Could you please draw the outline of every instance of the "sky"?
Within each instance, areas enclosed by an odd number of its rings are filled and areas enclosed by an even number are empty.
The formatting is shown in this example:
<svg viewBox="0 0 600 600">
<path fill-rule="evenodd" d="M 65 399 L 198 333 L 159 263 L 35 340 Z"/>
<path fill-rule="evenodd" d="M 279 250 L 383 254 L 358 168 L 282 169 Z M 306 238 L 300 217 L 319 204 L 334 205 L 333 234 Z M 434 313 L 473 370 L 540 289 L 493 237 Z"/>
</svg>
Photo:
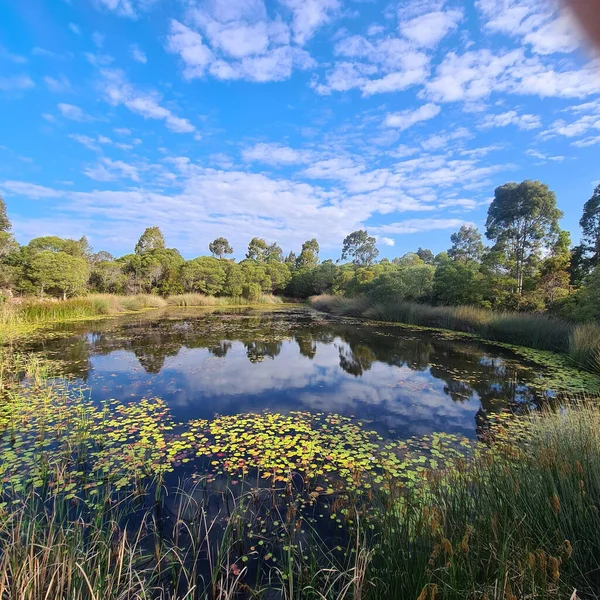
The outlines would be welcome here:
<svg viewBox="0 0 600 600">
<path fill-rule="evenodd" d="M 168 244 L 189 258 L 208 253 L 208 243 L 219 235 L 228 238 L 241 259 L 251 238 L 257 236 L 298 252 L 304 239 L 318 238 L 322 258 L 339 258 L 344 236 L 363 227 L 377 238 L 382 257 L 392 258 L 425 246 L 437 253 L 450 247 L 450 235 L 466 222 L 485 229 L 486 212 L 496 187 L 510 181 L 541 180 L 552 188 L 565 215 L 562 224 L 577 241 L 582 208 L 600 177 L 600 61 L 563 7 L 536 0 L 69 0 L 0 0 L 0 194 L 4 197 L 17 239 L 23 243 L 36 236 L 87 237 L 94 248 L 118 255 L 129 253 L 146 226 L 160 226 Z"/>
</svg>

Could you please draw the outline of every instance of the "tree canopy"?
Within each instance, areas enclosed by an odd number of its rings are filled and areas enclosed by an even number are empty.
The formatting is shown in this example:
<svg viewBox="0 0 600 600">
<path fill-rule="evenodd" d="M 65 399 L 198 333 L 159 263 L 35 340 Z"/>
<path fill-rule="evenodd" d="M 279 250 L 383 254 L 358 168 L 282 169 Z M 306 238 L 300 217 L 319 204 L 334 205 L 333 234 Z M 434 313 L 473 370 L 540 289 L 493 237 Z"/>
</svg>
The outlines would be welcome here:
<svg viewBox="0 0 600 600">
<path fill-rule="evenodd" d="M 550 247 L 559 230 L 558 220 L 563 216 L 556 204 L 556 196 L 546 185 L 538 181 L 527 180 L 520 183 L 508 183 L 497 188 L 488 212 L 486 236 L 496 243 L 496 248 L 505 255 L 507 268 L 516 282 L 516 291 L 520 296 L 523 292 L 525 273 L 534 266 L 535 261 L 539 259 L 541 249 Z"/>
<path fill-rule="evenodd" d="M 342 260 L 349 258 L 353 259 L 354 264 L 365 266 L 371 265 L 378 256 L 379 251 L 376 247 L 376 239 L 369 236 L 367 230 L 358 230 L 348 235 L 343 241 Z"/>
<path fill-rule="evenodd" d="M 227 255 L 233 254 L 233 249 L 226 238 L 222 237 L 219 237 L 209 244 L 209 250 L 215 257 L 222 258 Z"/>
</svg>

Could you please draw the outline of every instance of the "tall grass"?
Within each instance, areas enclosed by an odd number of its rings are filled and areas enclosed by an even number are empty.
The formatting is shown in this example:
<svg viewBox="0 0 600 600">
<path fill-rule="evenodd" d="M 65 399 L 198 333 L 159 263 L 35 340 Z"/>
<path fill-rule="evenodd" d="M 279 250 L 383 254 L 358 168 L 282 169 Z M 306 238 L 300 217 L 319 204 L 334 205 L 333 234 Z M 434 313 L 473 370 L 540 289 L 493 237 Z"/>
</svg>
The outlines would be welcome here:
<svg viewBox="0 0 600 600">
<path fill-rule="evenodd" d="M 542 314 L 526 313 L 496 312 L 475 307 L 465 306 L 452 307 L 446 306 L 434 306 L 405 302 L 374 302 L 366 297 L 345 298 L 347 297 L 322 295 L 310 298 L 311 305 L 318 310 L 341 316 L 363 317 L 380 321 L 399 322 L 411 325 L 446 329 L 456 331 L 477 334 L 488 340 L 530 347 L 535 349 L 566 353 L 580 367 L 600 372 L 600 326 L 593 324 L 575 325 L 569 322 Z"/>
<path fill-rule="evenodd" d="M 283 303 L 282 298 L 274 295 L 262 295 L 258 298 L 251 301 L 242 297 L 217 297 L 194 293 L 189 293 L 174 296 L 170 296 L 167 300 L 167 304 L 180 307 L 227 306 L 243 306 L 255 304 L 279 304 Z"/>
<path fill-rule="evenodd" d="M 479 453 L 468 463 L 457 464 L 457 468 L 445 473 L 430 475 L 430 485 L 424 493 L 410 493 L 394 498 L 385 497 L 383 506 L 376 513 L 379 517 L 374 540 L 378 548 L 367 572 L 368 580 L 374 583 L 372 599 L 406 598 L 460 600 L 467 598 L 486 598 L 493 600 L 584 598 L 600 598 L 600 514 L 597 507 L 600 494 L 600 411 L 597 406 L 579 406 L 563 412 L 540 414 L 522 421 L 516 434 L 509 426 L 504 439 L 493 442 L 490 449 Z"/>
<path fill-rule="evenodd" d="M 70 299 L 63 301 L 25 300 L 19 303 L 4 303 L 0 311 L 0 324 L 40 323 L 115 314 L 122 312 L 140 310 L 148 308 L 158 308 L 166 306 L 166 301 L 159 296 L 147 294 L 131 296 L 119 296 L 107 294 L 100 294 Z"/>
</svg>

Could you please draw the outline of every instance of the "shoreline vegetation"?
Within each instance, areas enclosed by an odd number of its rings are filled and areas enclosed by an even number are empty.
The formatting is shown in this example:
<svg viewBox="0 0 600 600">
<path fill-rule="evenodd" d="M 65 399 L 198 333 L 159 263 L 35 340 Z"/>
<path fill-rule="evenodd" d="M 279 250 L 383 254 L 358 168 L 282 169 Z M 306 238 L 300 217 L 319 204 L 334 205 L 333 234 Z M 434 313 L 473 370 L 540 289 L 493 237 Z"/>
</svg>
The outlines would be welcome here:
<svg viewBox="0 0 600 600">
<path fill-rule="evenodd" d="M 595 323 L 575 324 L 549 315 L 532 313 L 498 312 L 470 306 L 436 306 L 391 300 L 380 302 L 366 296 L 348 297 L 332 295 L 320 295 L 309 298 L 310 305 L 317 310 L 336 316 L 355 317 L 378 321 L 441 329 L 476 335 L 485 340 L 565 354 L 577 367 L 600 375 L 600 326 Z"/>
<path fill-rule="evenodd" d="M 7 301 L 0 305 L 0 343 L 27 333 L 38 327 L 71 320 L 115 316 L 152 309 L 159 309 L 169 307 L 241 307 L 263 305 L 277 305 L 285 303 L 282 298 L 274 295 L 261 295 L 251 301 L 241 297 L 218 297 L 189 293 L 164 298 L 155 294 L 141 294 L 126 296 L 111 294 L 98 294 L 61 300 L 27 298 Z"/>
<path fill-rule="evenodd" d="M 9 600 L 71 599 L 224 600 L 239 598 L 298 600 L 457 600 L 487 598 L 491 600 L 598 598 L 600 583 L 600 409 L 595 399 L 521 416 L 505 413 L 491 414 L 485 436 L 476 442 L 443 434 L 384 444 L 362 424 L 334 415 L 258 413 L 180 423 L 177 434 L 167 406 L 158 399 L 94 407 L 82 394 L 56 384 L 50 377 L 53 365 L 29 358 L 24 363 L 3 365 L 4 402 L 0 408 L 2 470 L 0 516 L 0 597 Z M 164 493 L 165 482 L 178 463 L 205 458 L 211 461 L 195 480 L 181 481 L 171 494 Z M 9 373 L 26 372 L 26 386 Z M 311 518 L 320 516 L 326 525 L 324 531 Z"/>
</svg>

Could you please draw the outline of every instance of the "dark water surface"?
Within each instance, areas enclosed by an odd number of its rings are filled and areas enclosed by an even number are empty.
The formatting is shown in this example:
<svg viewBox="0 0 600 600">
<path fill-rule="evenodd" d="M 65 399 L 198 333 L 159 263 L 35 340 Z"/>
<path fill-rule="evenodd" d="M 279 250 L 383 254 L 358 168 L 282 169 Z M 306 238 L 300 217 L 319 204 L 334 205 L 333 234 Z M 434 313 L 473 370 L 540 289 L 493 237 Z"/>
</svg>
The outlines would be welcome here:
<svg viewBox="0 0 600 600">
<path fill-rule="evenodd" d="M 66 361 L 66 371 L 88 387 L 93 401 L 115 399 L 124 402 L 159 397 L 166 401 L 176 421 L 267 410 L 284 413 L 291 410 L 335 413 L 360 418 L 386 438 L 400 438 L 440 431 L 475 437 L 487 411 L 539 402 L 542 397 L 534 384 L 537 370 L 509 352 L 477 341 L 447 340 L 442 334 L 329 317 L 300 306 L 272 309 L 168 309 L 108 320 L 62 325 L 68 336 L 44 343 L 43 349 L 52 357 Z"/>
</svg>

